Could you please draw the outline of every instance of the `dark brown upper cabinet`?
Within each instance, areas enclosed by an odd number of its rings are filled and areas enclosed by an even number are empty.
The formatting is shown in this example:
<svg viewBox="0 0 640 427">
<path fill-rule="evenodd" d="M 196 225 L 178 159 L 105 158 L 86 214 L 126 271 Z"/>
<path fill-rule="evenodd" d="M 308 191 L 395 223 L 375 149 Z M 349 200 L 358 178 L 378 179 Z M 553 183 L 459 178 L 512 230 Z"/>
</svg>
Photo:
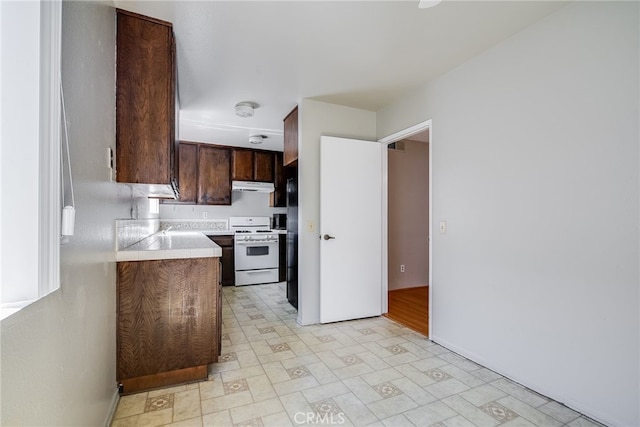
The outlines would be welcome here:
<svg viewBox="0 0 640 427">
<path fill-rule="evenodd" d="M 116 170 L 118 182 L 145 184 L 160 184 L 173 185 L 176 175 L 174 157 L 176 147 L 175 126 L 175 44 L 171 23 L 118 9 L 117 14 L 116 93 Z"/>
<path fill-rule="evenodd" d="M 298 108 L 297 106 L 284 118 L 284 166 L 293 166 L 297 165 L 298 157 Z"/>
<path fill-rule="evenodd" d="M 274 155 L 274 185 L 275 189 L 274 193 L 271 193 L 270 206 L 275 207 L 286 207 L 286 180 L 287 178 L 283 164 L 283 153 L 277 152 Z"/>
<path fill-rule="evenodd" d="M 231 205 L 231 164 L 232 150 L 231 148 L 200 144 L 198 156 L 198 204 Z"/>
<path fill-rule="evenodd" d="M 275 164 L 274 161 L 274 157 L 275 153 L 271 152 L 261 151 L 254 151 L 254 180 L 264 182 L 274 182 L 275 178 L 274 168 Z"/>
<path fill-rule="evenodd" d="M 254 153 L 252 150 L 244 149 L 233 149 L 232 179 L 242 181 L 253 181 L 254 173 Z"/>
<path fill-rule="evenodd" d="M 179 148 L 179 173 L 180 193 L 179 202 L 195 204 L 198 198 L 197 192 L 198 188 L 198 144 L 184 143 L 180 143 Z"/>
<path fill-rule="evenodd" d="M 289 168 L 283 167 L 283 153 L 279 152 L 235 148 L 228 146 L 191 142 L 180 142 L 178 152 L 180 191 L 180 196 L 178 200 L 165 200 L 164 203 L 206 204 L 213 205 L 231 205 L 231 181 L 236 180 L 270 182 L 274 183 L 275 191 L 270 198 L 270 206 L 277 207 L 286 207 L 286 181 Z"/>
<path fill-rule="evenodd" d="M 274 152 L 245 149 L 234 149 L 233 154 L 232 179 L 240 181 L 274 182 L 275 177 L 274 170 Z"/>
<path fill-rule="evenodd" d="M 231 205 L 231 170 L 232 148 L 228 147 L 190 142 L 180 142 L 178 153 L 180 192 L 178 200 L 165 200 L 163 203 L 178 204 Z"/>
</svg>

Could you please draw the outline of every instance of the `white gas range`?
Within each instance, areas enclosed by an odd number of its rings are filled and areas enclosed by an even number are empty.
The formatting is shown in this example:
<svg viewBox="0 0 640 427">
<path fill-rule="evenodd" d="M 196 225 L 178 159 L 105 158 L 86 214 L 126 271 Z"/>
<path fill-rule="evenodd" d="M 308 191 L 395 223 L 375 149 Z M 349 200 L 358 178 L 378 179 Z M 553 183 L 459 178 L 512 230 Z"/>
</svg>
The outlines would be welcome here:
<svg viewBox="0 0 640 427">
<path fill-rule="evenodd" d="M 279 238 L 278 233 L 270 230 L 270 217 L 230 217 L 229 222 L 229 229 L 234 232 L 235 286 L 271 283 L 278 282 L 279 250 L 278 252 Z"/>
</svg>

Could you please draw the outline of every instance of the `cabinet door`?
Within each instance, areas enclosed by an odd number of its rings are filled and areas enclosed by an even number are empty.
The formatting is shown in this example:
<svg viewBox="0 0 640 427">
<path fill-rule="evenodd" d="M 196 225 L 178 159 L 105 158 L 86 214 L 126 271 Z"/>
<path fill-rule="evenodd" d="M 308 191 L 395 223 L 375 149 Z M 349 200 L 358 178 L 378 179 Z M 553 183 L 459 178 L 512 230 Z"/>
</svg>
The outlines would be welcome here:
<svg viewBox="0 0 640 427">
<path fill-rule="evenodd" d="M 252 181 L 254 174 L 254 153 L 252 150 L 242 149 L 233 149 L 233 167 L 232 179 L 242 181 Z"/>
<path fill-rule="evenodd" d="M 283 153 L 277 152 L 273 155 L 274 159 L 274 173 L 275 177 L 274 181 L 275 191 L 271 195 L 270 201 L 270 205 L 274 207 L 286 207 L 286 177 L 285 168 L 283 165 Z"/>
<path fill-rule="evenodd" d="M 171 94 L 171 103 L 169 111 L 172 114 L 170 122 L 170 169 L 170 177 L 172 181 L 179 180 L 179 144 L 180 146 L 178 125 L 179 121 L 179 109 L 176 107 L 179 103 L 176 79 L 177 79 L 177 50 L 175 36 L 172 31 L 171 38 L 171 60 L 172 74 L 170 94 Z M 176 183 L 179 191 L 179 183 Z"/>
<path fill-rule="evenodd" d="M 170 184 L 171 180 L 172 149 L 175 139 L 172 126 L 174 111 L 172 44 L 172 26 L 168 23 L 123 11 L 118 9 L 117 18 L 116 125 L 116 169 L 118 182 L 153 184 Z"/>
<path fill-rule="evenodd" d="M 295 107 L 284 120 L 284 165 L 286 166 L 290 165 L 292 166 L 297 164 L 298 156 L 298 107 Z"/>
<path fill-rule="evenodd" d="M 218 318 L 215 314 L 220 308 L 218 304 L 218 258 L 168 260 L 125 262 L 117 263 L 118 278 L 117 291 L 117 379 L 121 380 L 209 364 L 217 361 L 218 349 Z"/>
<path fill-rule="evenodd" d="M 222 285 L 219 279 L 217 286 L 218 291 L 217 294 L 217 336 L 218 340 L 217 344 L 218 352 L 219 357 L 222 353 Z M 220 262 L 218 267 L 221 267 Z"/>
<path fill-rule="evenodd" d="M 199 148 L 198 163 L 198 204 L 227 205 L 231 205 L 231 149 L 212 146 L 202 145 Z"/>
<path fill-rule="evenodd" d="M 235 273 L 234 250 L 234 246 L 230 246 L 226 247 L 222 247 L 222 286 L 233 286 L 235 283 Z"/>
<path fill-rule="evenodd" d="M 274 174 L 274 153 L 270 152 L 260 151 L 256 151 L 254 154 L 254 180 L 262 182 L 271 182 L 273 183 L 275 179 Z"/>
<path fill-rule="evenodd" d="M 195 204 L 197 200 L 198 158 L 198 145 L 194 144 L 180 143 L 179 148 L 179 170 L 180 202 L 191 203 Z"/>
<path fill-rule="evenodd" d="M 209 238 L 221 247 L 222 252 L 221 261 L 222 266 L 221 275 L 221 282 L 223 286 L 233 286 L 235 283 L 235 273 L 234 250 L 234 236 L 230 235 L 231 236 L 210 236 Z"/>
</svg>

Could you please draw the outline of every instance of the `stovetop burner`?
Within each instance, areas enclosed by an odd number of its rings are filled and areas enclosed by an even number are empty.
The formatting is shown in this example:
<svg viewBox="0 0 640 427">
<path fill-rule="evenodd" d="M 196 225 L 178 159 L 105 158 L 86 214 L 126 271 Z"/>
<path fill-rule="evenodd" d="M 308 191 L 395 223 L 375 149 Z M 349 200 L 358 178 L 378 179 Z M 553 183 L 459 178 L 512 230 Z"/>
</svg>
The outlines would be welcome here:
<svg viewBox="0 0 640 427">
<path fill-rule="evenodd" d="M 229 222 L 229 228 L 237 234 L 248 235 L 265 234 L 274 233 L 270 228 L 270 217 L 230 217 Z"/>
</svg>

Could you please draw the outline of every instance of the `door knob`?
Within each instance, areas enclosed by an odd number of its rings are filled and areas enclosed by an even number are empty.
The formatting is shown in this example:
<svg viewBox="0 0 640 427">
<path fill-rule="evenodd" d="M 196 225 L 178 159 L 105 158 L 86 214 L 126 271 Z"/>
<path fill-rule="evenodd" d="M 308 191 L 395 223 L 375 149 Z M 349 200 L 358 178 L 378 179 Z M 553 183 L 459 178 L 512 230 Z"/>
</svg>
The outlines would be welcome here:
<svg viewBox="0 0 640 427">
<path fill-rule="evenodd" d="M 329 240 L 334 239 L 336 238 L 327 234 L 324 234 L 323 239 L 325 240 Z"/>
</svg>

